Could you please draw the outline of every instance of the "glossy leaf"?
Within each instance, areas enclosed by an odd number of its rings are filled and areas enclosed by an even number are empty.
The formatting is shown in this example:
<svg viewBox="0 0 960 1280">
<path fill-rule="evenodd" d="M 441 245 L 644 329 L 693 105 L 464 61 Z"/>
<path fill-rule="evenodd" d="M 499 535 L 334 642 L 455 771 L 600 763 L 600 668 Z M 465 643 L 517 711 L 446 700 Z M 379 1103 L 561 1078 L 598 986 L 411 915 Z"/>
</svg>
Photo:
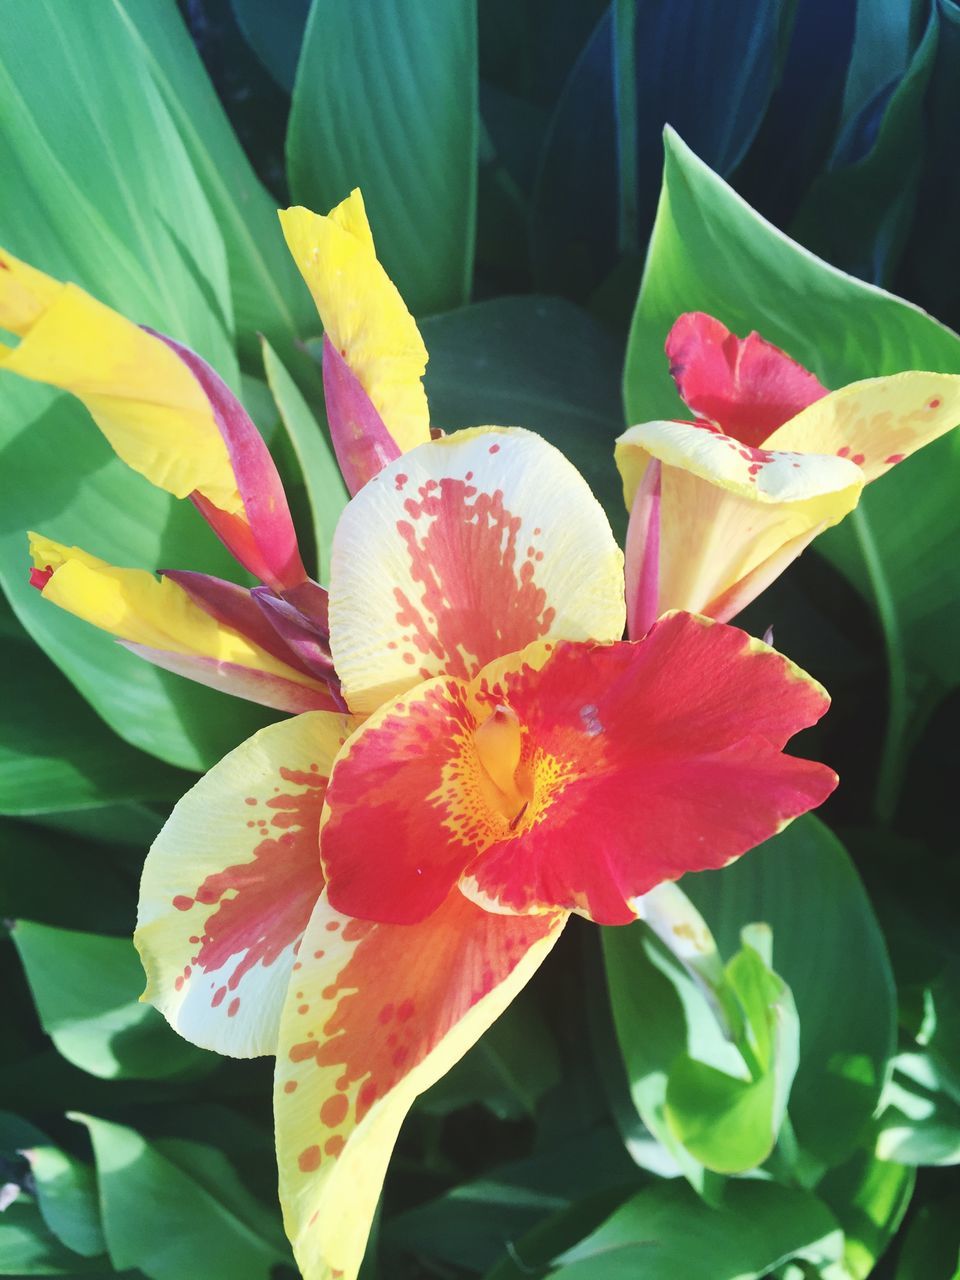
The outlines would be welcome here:
<svg viewBox="0 0 960 1280">
<path fill-rule="evenodd" d="M 843 1165 L 830 1171 L 817 1185 L 817 1194 L 836 1215 L 844 1231 L 843 1280 L 867 1280 L 896 1233 L 911 1201 L 915 1183 L 915 1171 L 903 1165 L 878 1159 L 868 1150 L 859 1150 Z"/>
<path fill-rule="evenodd" d="M 0 1216 L 0 1275 L 24 1278 L 38 1275 L 70 1277 L 76 1275 L 95 1275 L 104 1276 L 110 1274 L 105 1258 L 86 1259 L 66 1248 L 48 1229 L 35 1202 L 25 1197 L 18 1197 Z"/>
<path fill-rule="evenodd" d="M 66 1059 L 91 1074 L 105 1078 L 162 1079 L 213 1067 L 217 1060 L 177 1037 L 153 1008 L 138 1002 L 145 978 L 131 940 L 58 929 L 21 920 L 12 931 L 43 1028 Z"/>
<path fill-rule="evenodd" d="M 792 992 L 801 1025 L 800 1058 L 788 1110 L 799 1145 L 815 1160 L 832 1166 L 852 1152 L 873 1113 L 886 1079 L 893 1050 L 895 1011 L 893 985 L 884 942 L 864 889 L 842 846 L 816 818 L 807 815 L 724 871 L 684 877 L 682 887 L 708 921 L 722 951 L 731 948 L 744 924 L 763 920 L 772 927 L 776 950 L 776 968 Z M 815 922 L 816 945 L 811 942 L 811 922 Z"/>
<path fill-rule="evenodd" d="M 616 389 L 619 372 L 618 344 L 582 309 L 556 298 L 531 296 L 491 300 L 424 321 L 421 327 L 430 356 L 425 379 L 433 425 L 448 431 L 472 425 L 522 426 L 544 435 L 577 465 L 614 522 L 615 531 L 626 528 L 621 489 L 612 454 L 613 441 L 624 429 Z"/>
<path fill-rule="evenodd" d="M 621 1280 L 642 1275 L 645 1280 L 752 1280 L 766 1275 L 791 1258 L 800 1258 L 817 1266 L 839 1259 L 843 1243 L 842 1232 L 825 1206 L 809 1193 L 763 1181 L 730 1182 L 726 1189 L 721 1213 L 700 1201 L 689 1187 L 678 1182 L 656 1184 L 638 1193 L 584 1241 L 555 1260 L 557 1280 Z"/>
<path fill-rule="evenodd" d="M 477 153 L 476 0 L 384 0 L 375 6 L 344 5 L 335 0 L 313 0 L 295 81 L 287 147 L 291 191 L 294 201 L 324 214 L 357 187 L 361 186 L 381 261 L 414 314 L 429 313 L 460 305 L 468 298 L 472 281 Z"/>
<path fill-rule="evenodd" d="M 205 1185 L 205 1177 L 186 1172 L 133 1129 L 89 1116 L 75 1116 L 88 1128 L 94 1148 L 107 1243 L 115 1268 L 135 1267 L 153 1280 L 181 1280 L 188 1275 L 204 1276 L 204 1280 L 269 1280 L 272 1266 L 287 1260 L 284 1252 L 260 1234 L 247 1196 L 238 1211 L 234 1190 L 224 1194 Z"/>
<path fill-rule="evenodd" d="M 960 1094 L 955 1091 L 931 1055 L 917 1051 L 900 1053 L 894 1060 L 892 1077 L 883 1095 L 884 1109 L 878 1122 L 877 1153 L 881 1158 L 918 1166 L 960 1164 Z"/>
<path fill-rule="evenodd" d="M 132 932 L 136 916 L 136 881 L 142 854 L 132 853 L 126 874 L 121 863 L 127 851 L 116 852 L 100 833 L 105 813 L 117 812 L 99 808 L 85 812 L 94 818 L 96 842 L 65 836 L 61 831 L 43 829 L 34 823 L 0 819 L 0 918 L 7 920 L 23 918 L 66 928 L 103 929 Z M 131 815 L 123 814 L 130 840 Z M 62 819 L 65 815 L 45 815 L 46 822 Z"/>
<path fill-rule="evenodd" d="M 20 816 L 95 808 L 124 801 L 174 801 L 190 784 L 192 775 L 171 768 L 129 747 L 106 726 L 57 669 L 26 637 L 7 641 L 0 673 L 0 814 Z"/>
<path fill-rule="evenodd" d="M 106 1244 L 101 1227 L 96 1182 L 92 1167 L 54 1146 L 37 1144 L 24 1150 L 35 1182 L 37 1201 L 43 1218 L 49 1228 L 65 1246 L 84 1257 L 94 1257 L 106 1253 Z"/>
</svg>

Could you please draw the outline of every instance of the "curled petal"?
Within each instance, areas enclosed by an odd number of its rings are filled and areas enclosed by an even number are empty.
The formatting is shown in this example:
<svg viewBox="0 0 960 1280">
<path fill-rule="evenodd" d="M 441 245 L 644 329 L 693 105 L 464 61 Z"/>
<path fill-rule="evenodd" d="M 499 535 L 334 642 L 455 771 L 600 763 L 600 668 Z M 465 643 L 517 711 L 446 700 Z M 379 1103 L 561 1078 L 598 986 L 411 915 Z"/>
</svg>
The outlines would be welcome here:
<svg viewBox="0 0 960 1280">
<path fill-rule="evenodd" d="M 77 548 L 68 548 L 38 534 L 30 534 L 31 551 L 44 598 L 114 636 L 151 661 L 222 689 L 230 677 L 234 693 L 286 709 L 334 705 L 327 684 L 258 644 L 255 639 L 207 612 L 171 575 L 161 579 L 144 570 L 117 568 Z"/>
<path fill-rule="evenodd" d="M 627 612 L 627 633 L 630 638 L 639 639 L 647 632 L 659 615 L 661 464 L 655 458 L 649 464 L 636 491 L 630 513 L 625 549 L 625 577 Z"/>
<path fill-rule="evenodd" d="M 344 480 L 352 496 L 388 463 L 401 455 L 401 450 L 387 430 L 380 416 L 359 380 L 326 334 L 322 349 L 325 407 L 333 445 Z"/>
<path fill-rule="evenodd" d="M 266 728 L 225 757 L 178 803 L 147 856 L 142 879 L 136 942 L 149 980 L 145 994 L 179 1033 L 197 1045 L 235 1056 L 275 1053 L 282 1005 L 290 975 L 296 971 L 298 945 L 324 883 L 318 853 L 318 829 L 327 777 L 338 749 L 355 725 L 350 717 L 316 711 Z"/>
<path fill-rule="evenodd" d="M 487 662 L 541 637 L 615 639 L 622 635 L 625 618 L 622 557 L 605 516 L 582 477 L 560 452 L 529 431 L 476 427 L 423 445 L 387 466 L 348 505 L 337 528 L 332 551 L 330 632 L 332 653 L 348 704 L 356 711 L 369 711 L 419 680 L 443 673 L 467 680 Z"/>
<path fill-rule="evenodd" d="M 703 313 L 688 313 L 679 317 L 668 335 L 665 346 L 673 378 L 682 399 L 694 414 L 708 421 L 733 438 L 751 446 L 760 446 L 777 428 L 828 392 L 815 376 L 781 350 L 752 331 L 744 340 L 731 333 L 719 320 Z"/>
<path fill-rule="evenodd" d="M 275 1104 L 281 1195 L 286 1229 L 305 1280 L 355 1280 L 390 1154 L 402 1122 L 414 1098 L 448 1071 L 516 996 L 551 949 L 567 918 L 561 914 L 524 919 L 490 915 L 453 893 L 429 919 L 416 926 L 375 925 L 342 917 L 321 897 L 300 947 L 304 968 L 293 976 L 283 1015 L 277 1061 Z"/>
<path fill-rule="evenodd" d="M 860 467 L 867 481 L 873 480 L 912 453 L 960 424 L 960 375 L 916 371 L 857 382 L 827 396 L 782 425 L 767 442 L 770 448 L 814 450 L 847 458 Z"/>
<path fill-rule="evenodd" d="M 62 284 L 0 253 L 0 259 L 13 269 L 0 270 L 0 311 L 7 313 L 22 341 L 13 349 L 0 348 L 0 368 L 71 392 L 84 403 L 102 432 L 123 461 L 159 487 L 183 499 L 198 490 L 226 512 L 242 512 L 242 503 L 226 446 L 209 401 L 195 377 L 168 345 L 72 284 Z"/>
<path fill-rule="evenodd" d="M 725 599 L 763 565 L 780 563 L 783 568 L 816 533 L 840 521 L 857 503 L 865 478 L 853 461 L 835 456 L 752 448 L 703 424 L 660 421 L 631 427 L 617 442 L 616 457 L 629 507 L 652 459 L 661 463 L 659 610 L 683 609 L 695 612 L 712 612 L 713 602 Z M 788 545 L 793 551 L 785 561 L 779 555 Z M 752 578 L 759 591 L 762 579 Z"/>
<path fill-rule="evenodd" d="M 360 191 L 356 191 L 324 217 L 299 206 L 279 212 L 286 242 L 314 298 L 327 337 L 357 378 L 401 453 L 429 439 L 429 415 L 422 380 L 428 354 L 413 318 L 377 258 Z"/>
</svg>

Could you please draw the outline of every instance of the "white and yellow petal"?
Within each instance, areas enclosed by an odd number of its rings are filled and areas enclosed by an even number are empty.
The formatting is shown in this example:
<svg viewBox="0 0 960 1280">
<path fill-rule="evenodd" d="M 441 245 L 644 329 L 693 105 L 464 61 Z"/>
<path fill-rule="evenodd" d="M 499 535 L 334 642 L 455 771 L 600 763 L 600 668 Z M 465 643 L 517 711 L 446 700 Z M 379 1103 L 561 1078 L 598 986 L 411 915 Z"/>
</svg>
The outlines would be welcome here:
<svg viewBox="0 0 960 1280">
<path fill-rule="evenodd" d="M 960 375 L 913 371 L 853 383 L 813 403 L 776 430 L 765 443 L 765 448 L 834 454 L 849 459 L 861 468 L 867 481 L 873 480 L 923 446 L 960 424 Z"/>
<path fill-rule="evenodd" d="M 417 925 L 378 925 L 338 915 L 321 897 L 300 947 L 303 968 L 293 975 L 282 1021 L 277 1063 L 275 1103 L 281 1198 L 286 1229 L 305 1280 L 355 1280 L 390 1155 L 403 1120 L 415 1097 L 447 1072 L 515 997 L 551 949 L 565 923 L 566 913 L 515 918 L 485 912 L 454 892 L 434 915 Z"/>
<path fill-rule="evenodd" d="M 444 674 L 470 679 L 486 663 L 542 638 L 615 640 L 621 637 L 625 620 L 623 560 L 603 511 L 582 477 L 560 452 L 532 433 L 515 428 L 472 428 L 421 446 L 388 465 L 353 498 L 339 521 L 332 552 L 330 595 L 331 649 L 348 705 L 366 713 L 424 678 Z"/>
<path fill-rule="evenodd" d="M 713 615 L 713 606 L 751 575 L 760 582 L 760 567 L 775 562 L 789 546 L 793 557 L 821 530 L 838 522 L 857 504 L 865 477 L 852 461 L 837 456 L 753 448 L 704 425 L 661 420 L 632 427 L 618 440 L 616 454 L 629 507 L 650 459 L 658 459 L 662 467 L 660 489 L 659 614 L 674 608 Z"/>
<path fill-rule="evenodd" d="M 318 830 L 327 780 L 336 754 L 357 723 L 352 717 L 326 712 L 311 712 L 266 728 L 225 757 L 178 803 L 147 856 L 142 879 L 136 941 L 148 979 L 144 998 L 154 1004 L 181 1035 L 204 1048 L 240 1057 L 275 1053 L 281 1011 L 290 976 L 297 971 L 300 940 L 324 884 L 319 854 Z"/>
<path fill-rule="evenodd" d="M 280 212 L 281 225 L 289 248 L 313 296 L 327 337 L 354 373 L 402 452 L 429 439 L 429 415 L 422 380 L 428 356 L 416 323 L 377 258 L 361 195 L 357 189 L 325 217 L 298 206 Z"/>
</svg>

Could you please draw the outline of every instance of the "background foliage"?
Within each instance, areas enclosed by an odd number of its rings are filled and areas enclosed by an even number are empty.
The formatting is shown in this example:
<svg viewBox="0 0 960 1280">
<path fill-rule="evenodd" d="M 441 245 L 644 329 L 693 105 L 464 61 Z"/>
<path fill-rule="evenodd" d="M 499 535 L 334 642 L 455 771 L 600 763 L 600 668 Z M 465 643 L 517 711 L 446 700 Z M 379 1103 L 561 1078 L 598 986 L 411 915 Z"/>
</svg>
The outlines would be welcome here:
<svg viewBox="0 0 960 1280">
<path fill-rule="evenodd" d="M 585 472 L 621 534 L 624 524 L 610 444 L 626 423 L 677 411 L 661 343 L 678 311 L 706 308 L 741 333 L 756 327 L 833 385 L 910 367 L 959 373 L 960 310 L 960 180 L 955 141 L 960 92 L 960 6 L 952 0 L 612 0 L 378 0 L 377 5 L 239 0 L 101 0 L 97 6 L 0 0 L 0 243 L 198 349 L 241 394 L 275 451 L 321 570 L 344 493 L 325 441 L 312 305 L 283 246 L 274 210 L 291 199 L 324 210 L 362 184 L 381 256 L 423 324 L 433 420 L 447 429 L 482 422 L 524 424 L 552 438 Z M 604 931 L 576 924 L 515 1006 L 411 1114 L 392 1165 L 363 1277 L 583 1277 L 949 1280 L 960 1273 L 960 991 L 952 805 L 960 664 L 958 437 L 943 439 L 872 487 L 856 516 L 818 542 L 742 619 L 758 635 L 772 623 L 778 645 L 831 688 L 834 710 L 803 745 L 839 769 L 843 785 L 829 804 L 732 868 L 683 883 L 713 932 L 725 967 L 708 982 L 683 968 L 644 924 Z M 222 553 L 196 516 L 123 467 L 70 399 L 4 378 L 2 412 L 0 791 L 3 1031 L 0 1047 L 0 1274 L 257 1280 L 294 1274 L 275 1202 L 268 1061 L 227 1062 L 184 1044 L 137 997 L 144 981 L 130 940 L 143 851 L 191 779 L 270 715 L 165 674 L 40 601 L 26 586 L 25 528 L 139 565 L 227 570 Z"/>
</svg>

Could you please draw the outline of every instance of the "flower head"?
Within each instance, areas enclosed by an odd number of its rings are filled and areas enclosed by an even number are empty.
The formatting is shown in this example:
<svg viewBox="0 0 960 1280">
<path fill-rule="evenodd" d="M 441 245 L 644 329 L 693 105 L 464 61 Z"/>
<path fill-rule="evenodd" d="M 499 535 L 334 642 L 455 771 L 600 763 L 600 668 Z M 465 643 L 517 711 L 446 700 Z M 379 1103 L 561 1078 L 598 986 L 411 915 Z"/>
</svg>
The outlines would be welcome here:
<svg viewBox="0 0 960 1280">
<path fill-rule="evenodd" d="M 838 522 L 856 506 L 863 486 L 960 422 L 960 376 L 914 371 L 858 382 L 831 393 L 790 357 L 754 333 L 740 340 L 711 316 L 695 313 L 679 317 L 668 337 L 666 348 L 676 386 L 695 421 L 657 421 L 631 427 L 618 441 L 616 454 L 631 515 L 627 549 L 627 591 L 631 635 L 638 636 L 666 609 L 690 609 L 724 621 L 734 616 L 786 568 L 821 531 Z"/>
</svg>

